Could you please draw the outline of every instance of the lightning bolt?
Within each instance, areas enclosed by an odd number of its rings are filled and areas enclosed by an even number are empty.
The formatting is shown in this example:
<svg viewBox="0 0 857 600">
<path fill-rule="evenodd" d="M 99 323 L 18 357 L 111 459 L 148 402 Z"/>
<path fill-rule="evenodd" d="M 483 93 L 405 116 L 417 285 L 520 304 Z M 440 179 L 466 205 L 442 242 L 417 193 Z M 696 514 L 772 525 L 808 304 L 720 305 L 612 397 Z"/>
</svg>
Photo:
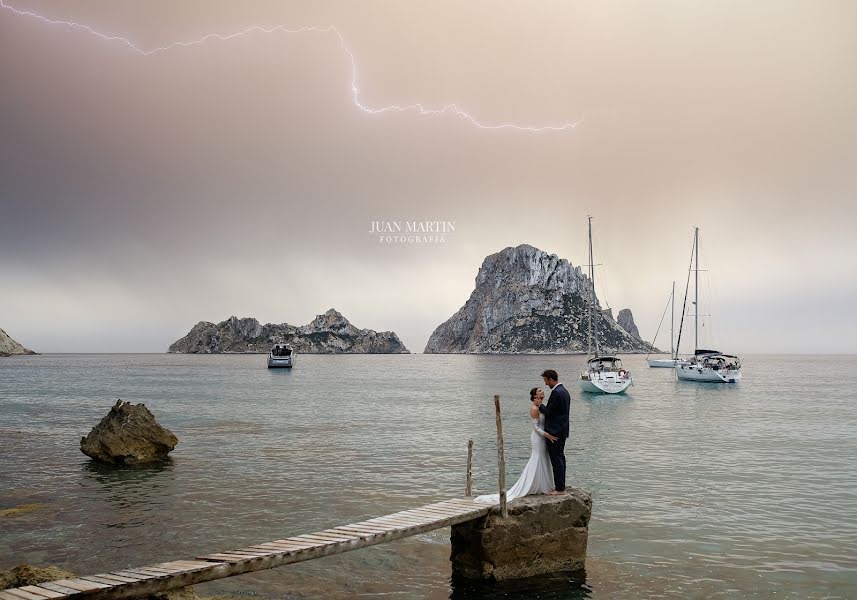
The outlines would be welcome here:
<svg viewBox="0 0 857 600">
<path fill-rule="evenodd" d="M 122 36 L 109 34 L 99 31 L 88 25 L 74 21 L 53 19 L 31 11 L 17 8 L 4 0 L 0 0 L 0 8 L 20 16 L 34 19 L 50 25 L 60 25 L 85 32 L 109 42 L 116 42 L 145 57 L 167 52 L 174 49 L 198 46 L 210 41 L 225 41 L 256 34 L 284 33 L 288 34 L 307 33 L 329 33 L 334 35 L 351 65 L 351 96 L 354 106 L 365 113 L 376 115 L 390 112 L 411 113 L 428 117 L 433 116 L 452 115 L 480 129 L 491 130 L 508 129 L 534 133 L 550 131 L 563 131 L 573 129 L 583 122 L 583 116 L 576 120 L 553 125 L 533 126 L 522 125 L 510 122 L 491 123 L 480 120 L 454 103 L 447 104 L 438 108 L 428 107 L 422 103 L 373 107 L 361 102 L 357 71 L 357 63 L 354 55 L 347 45 L 343 36 L 335 26 L 309 26 L 292 29 L 282 25 L 268 27 L 253 25 L 229 34 L 209 33 L 198 38 L 187 41 L 176 41 L 166 45 L 146 49 L 139 46 L 129 39 Z"/>
</svg>

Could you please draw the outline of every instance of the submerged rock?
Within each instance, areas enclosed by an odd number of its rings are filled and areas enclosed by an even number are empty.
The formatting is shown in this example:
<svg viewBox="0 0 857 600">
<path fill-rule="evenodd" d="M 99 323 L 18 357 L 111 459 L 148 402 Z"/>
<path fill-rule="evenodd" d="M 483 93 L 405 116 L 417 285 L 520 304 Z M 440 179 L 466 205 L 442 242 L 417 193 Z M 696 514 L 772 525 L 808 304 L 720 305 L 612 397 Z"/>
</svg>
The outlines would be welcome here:
<svg viewBox="0 0 857 600">
<path fill-rule="evenodd" d="M 5 571 L 0 571 L 0 590 L 31 585 L 36 585 L 40 583 L 62 579 L 72 579 L 76 577 L 74 573 L 52 566 L 40 567 L 24 563 Z"/>
<path fill-rule="evenodd" d="M 40 509 L 42 505 L 38 503 L 27 503 L 29 504 L 24 504 L 5 509 L 0 509 L 0 517 L 13 517 L 32 512 Z"/>
<path fill-rule="evenodd" d="M 393 331 L 378 332 L 370 329 L 359 329 L 353 325 L 340 313 L 334 309 L 330 309 L 308 324 L 300 327 L 287 324 L 261 324 L 254 318 L 238 318 L 234 316 L 217 324 L 202 321 L 195 325 L 187 335 L 170 345 L 168 353 L 267 353 L 275 343 L 289 344 L 297 353 L 323 354 L 346 353 L 409 353 L 407 349 Z"/>
<path fill-rule="evenodd" d="M 137 465 L 163 461 L 179 441 L 172 432 L 158 424 L 150 411 L 142 404 L 134 405 L 119 399 L 109 412 L 81 441 L 80 446 L 83 453 L 96 460 L 112 464 Z"/>
<path fill-rule="evenodd" d="M 580 268 L 572 265 L 566 260 L 526 244 L 507 248 L 486 258 L 477 273 L 474 290 L 463 307 L 433 332 L 424 351 L 428 353 L 585 353 L 588 348 L 590 281 Z M 598 344 L 602 353 L 611 352 L 631 353 L 648 351 L 648 347 L 642 340 L 630 334 L 613 320 L 612 313 L 601 309 L 598 299 L 594 297 Z"/>
<path fill-rule="evenodd" d="M 0 357 L 7 357 L 15 355 L 34 355 L 38 353 L 28 349 L 13 339 L 2 329 L 0 329 Z"/>
<path fill-rule="evenodd" d="M 471 579 L 509 580 L 559 572 L 584 569 L 588 537 L 588 527 L 592 506 L 591 494 L 569 487 L 566 494 L 558 496 L 536 495 L 516 499 L 508 504 L 508 518 L 503 519 L 497 506 L 487 516 L 452 526 L 451 534 L 453 574 Z"/>
<path fill-rule="evenodd" d="M 145 596 L 140 600 L 203 600 L 191 586 L 190 586 L 168 591 L 155 593 Z"/>
</svg>

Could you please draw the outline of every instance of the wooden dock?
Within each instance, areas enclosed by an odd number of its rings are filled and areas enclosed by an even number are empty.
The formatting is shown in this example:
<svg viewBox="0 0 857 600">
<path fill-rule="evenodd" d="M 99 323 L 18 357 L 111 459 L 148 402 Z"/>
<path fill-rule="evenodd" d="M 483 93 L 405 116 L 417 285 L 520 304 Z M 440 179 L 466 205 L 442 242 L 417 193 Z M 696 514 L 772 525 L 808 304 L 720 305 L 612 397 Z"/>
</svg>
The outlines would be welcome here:
<svg viewBox="0 0 857 600">
<path fill-rule="evenodd" d="M 48 582 L 0 591 L 0 600 L 55 600 L 65 598 L 95 600 L 130 598 L 184 587 L 190 585 L 341 553 L 415 535 L 453 525 L 486 515 L 492 506 L 476 503 L 470 498 L 447 500 L 360 522 L 229 551 L 203 555 L 191 560 L 177 560 L 136 568 L 127 568 L 106 573 Z"/>
</svg>

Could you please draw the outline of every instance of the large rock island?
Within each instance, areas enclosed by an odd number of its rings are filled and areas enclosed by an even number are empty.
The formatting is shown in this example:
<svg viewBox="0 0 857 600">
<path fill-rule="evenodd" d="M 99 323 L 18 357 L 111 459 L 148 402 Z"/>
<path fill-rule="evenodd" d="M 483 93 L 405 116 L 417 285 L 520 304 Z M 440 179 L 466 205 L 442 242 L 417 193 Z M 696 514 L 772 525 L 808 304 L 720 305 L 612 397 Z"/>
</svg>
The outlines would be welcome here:
<svg viewBox="0 0 857 600">
<path fill-rule="evenodd" d="M 591 286 L 588 277 L 566 260 L 528 245 L 507 248 L 485 259 L 476 277 L 475 288 L 463 307 L 433 332 L 425 349 L 425 353 L 581 353 L 587 351 L 588 325 L 588 303 Z M 595 296 L 598 341 L 601 352 L 637 353 L 649 350 L 645 342 L 619 325 L 607 310 L 602 310 Z"/>
<path fill-rule="evenodd" d="M 194 326 L 188 334 L 171 345 L 168 351 L 172 353 L 223 353 L 268 352 L 274 343 L 284 343 L 290 345 L 297 353 L 322 354 L 353 353 L 410 353 L 396 334 L 390 331 L 378 332 L 368 329 L 358 329 L 336 310 L 330 309 L 305 326 L 295 326 L 287 324 L 261 324 L 254 318 L 242 318 L 232 317 L 219 323 L 201 322 Z"/>
<path fill-rule="evenodd" d="M 7 357 L 15 355 L 34 355 L 38 353 L 28 349 L 13 339 L 2 329 L 0 329 L 0 357 Z"/>
</svg>

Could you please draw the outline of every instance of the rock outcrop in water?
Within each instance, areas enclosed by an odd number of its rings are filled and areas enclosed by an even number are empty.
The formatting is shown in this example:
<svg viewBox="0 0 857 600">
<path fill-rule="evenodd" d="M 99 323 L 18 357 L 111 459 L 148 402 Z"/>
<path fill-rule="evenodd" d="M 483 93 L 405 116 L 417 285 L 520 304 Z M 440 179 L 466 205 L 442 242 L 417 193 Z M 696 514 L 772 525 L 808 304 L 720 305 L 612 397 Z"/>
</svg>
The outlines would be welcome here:
<svg viewBox="0 0 857 600">
<path fill-rule="evenodd" d="M 639 331 L 634 321 L 632 313 L 630 309 L 626 308 L 619 311 L 617 318 L 617 322 L 620 327 L 633 336 L 638 339 L 641 339 Z"/>
<path fill-rule="evenodd" d="M 569 487 L 566 494 L 561 496 L 535 495 L 516 499 L 508 504 L 508 518 L 503 519 L 497 506 L 487 516 L 452 526 L 451 533 L 451 558 L 454 575 L 472 579 L 507 580 L 584 569 L 588 537 L 588 528 L 592 507 L 591 495 L 587 492 Z"/>
<path fill-rule="evenodd" d="M 7 357 L 15 355 L 34 355 L 38 353 L 28 349 L 13 339 L 2 329 L 0 329 L 0 357 Z"/>
<path fill-rule="evenodd" d="M 588 277 L 567 261 L 528 245 L 507 248 L 486 258 L 477 274 L 474 291 L 463 307 L 432 334 L 425 349 L 425 353 L 579 353 L 587 351 L 588 327 L 588 300 L 591 286 Z M 595 297 L 598 340 L 601 352 L 635 353 L 648 351 L 645 342 L 620 327 L 609 313 L 603 312 Z"/>
<path fill-rule="evenodd" d="M 150 411 L 142 404 L 135 405 L 118 400 L 107 415 L 80 442 L 81 452 L 98 461 L 113 464 L 138 465 L 164 461 L 179 441 L 172 432 L 158 424 Z"/>
<path fill-rule="evenodd" d="M 260 324 L 257 319 L 232 317 L 220 323 L 200 322 L 184 337 L 169 346 L 169 353 L 221 353 L 268 352 L 274 343 L 284 343 L 290 345 L 297 353 L 326 354 L 349 353 L 405 353 L 409 352 L 395 333 L 390 331 L 378 332 L 368 329 L 358 329 L 336 310 L 330 309 L 305 326 L 295 326 L 287 324 Z"/>
</svg>

